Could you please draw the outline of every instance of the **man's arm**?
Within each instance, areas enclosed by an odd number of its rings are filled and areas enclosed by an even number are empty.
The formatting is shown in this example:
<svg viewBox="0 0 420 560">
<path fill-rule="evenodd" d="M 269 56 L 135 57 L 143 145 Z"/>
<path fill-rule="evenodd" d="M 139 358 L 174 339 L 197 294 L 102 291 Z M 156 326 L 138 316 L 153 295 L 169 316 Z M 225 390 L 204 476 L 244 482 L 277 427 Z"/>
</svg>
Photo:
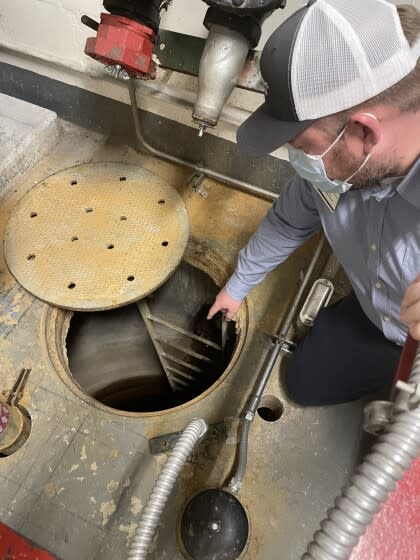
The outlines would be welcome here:
<svg viewBox="0 0 420 560">
<path fill-rule="evenodd" d="M 270 209 L 256 232 L 250 239 L 245 248 L 240 251 L 236 268 L 234 273 L 218 296 L 209 313 L 209 318 L 219 311 L 226 311 L 227 318 L 231 319 L 239 307 L 242 300 L 254 286 L 263 280 L 268 272 L 284 261 L 294 250 L 305 242 L 316 231 L 321 228 L 321 222 L 314 198 L 313 187 L 299 176 L 295 176 L 287 183 L 279 197 Z"/>
</svg>

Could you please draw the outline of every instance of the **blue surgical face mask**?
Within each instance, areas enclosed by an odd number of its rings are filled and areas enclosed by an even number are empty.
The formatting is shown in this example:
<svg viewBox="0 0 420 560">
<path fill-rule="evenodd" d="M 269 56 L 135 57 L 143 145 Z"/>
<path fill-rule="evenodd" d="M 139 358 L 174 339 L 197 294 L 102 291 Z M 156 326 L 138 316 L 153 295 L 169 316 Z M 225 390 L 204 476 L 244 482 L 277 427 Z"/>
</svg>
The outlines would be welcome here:
<svg viewBox="0 0 420 560">
<path fill-rule="evenodd" d="M 353 173 L 344 181 L 336 179 L 332 181 L 327 175 L 322 158 L 336 145 L 343 135 L 348 126 L 347 124 L 331 145 L 320 155 L 311 155 L 307 154 L 301 149 L 295 148 L 289 144 L 288 146 L 289 162 L 295 170 L 300 176 L 308 181 L 320 191 L 330 193 L 344 193 L 350 189 L 352 185 L 349 181 L 365 166 L 370 157 L 371 153 L 367 155 L 362 163 L 354 173 Z M 376 118 L 373 114 L 367 113 L 370 116 Z"/>
</svg>

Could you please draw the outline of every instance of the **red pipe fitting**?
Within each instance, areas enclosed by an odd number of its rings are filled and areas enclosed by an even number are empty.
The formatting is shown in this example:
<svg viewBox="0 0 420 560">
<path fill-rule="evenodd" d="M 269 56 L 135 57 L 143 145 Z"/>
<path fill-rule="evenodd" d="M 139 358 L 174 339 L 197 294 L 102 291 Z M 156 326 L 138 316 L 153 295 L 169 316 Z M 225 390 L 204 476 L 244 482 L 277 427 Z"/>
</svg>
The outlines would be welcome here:
<svg viewBox="0 0 420 560">
<path fill-rule="evenodd" d="M 87 38 L 85 49 L 85 53 L 95 59 L 107 65 L 120 65 L 131 78 L 155 78 L 156 72 L 156 65 L 152 59 L 153 51 L 156 39 L 156 34 L 152 29 L 128 18 L 116 15 L 101 13 L 101 20 L 96 37 Z"/>
<path fill-rule="evenodd" d="M 396 385 L 397 381 L 402 381 L 407 382 L 413 365 L 419 342 L 413 338 L 410 334 L 407 334 L 406 341 L 402 350 L 400 358 L 395 376 L 391 393 L 391 400 L 395 399 L 397 388 L 396 390 Z"/>
</svg>

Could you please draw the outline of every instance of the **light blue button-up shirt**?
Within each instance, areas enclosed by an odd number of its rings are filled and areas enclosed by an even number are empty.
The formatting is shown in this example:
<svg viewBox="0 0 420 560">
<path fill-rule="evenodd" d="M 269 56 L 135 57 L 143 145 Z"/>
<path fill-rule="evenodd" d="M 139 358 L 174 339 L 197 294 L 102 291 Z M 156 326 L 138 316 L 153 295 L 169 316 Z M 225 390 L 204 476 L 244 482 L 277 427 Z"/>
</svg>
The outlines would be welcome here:
<svg viewBox="0 0 420 560">
<path fill-rule="evenodd" d="M 371 187 L 347 192 L 341 196 L 334 212 L 329 209 L 310 183 L 296 175 L 289 181 L 247 245 L 239 254 L 236 270 L 226 285 L 229 296 L 240 300 L 275 267 L 286 259 L 288 255 L 322 227 L 328 240 L 347 275 L 362 307 L 368 317 L 384 334 L 386 338 L 398 344 L 404 344 L 407 328 L 399 321 L 400 305 L 406 289 L 420 271 L 420 158 L 405 177 L 383 181 Z"/>
</svg>

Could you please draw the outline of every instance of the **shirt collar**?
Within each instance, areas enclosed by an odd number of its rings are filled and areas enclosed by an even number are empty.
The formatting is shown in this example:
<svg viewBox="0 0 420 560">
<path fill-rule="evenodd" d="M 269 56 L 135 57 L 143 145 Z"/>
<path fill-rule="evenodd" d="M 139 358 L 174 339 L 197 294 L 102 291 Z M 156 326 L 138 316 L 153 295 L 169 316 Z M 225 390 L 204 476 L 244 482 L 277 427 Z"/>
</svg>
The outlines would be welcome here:
<svg viewBox="0 0 420 560">
<path fill-rule="evenodd" d="M 407 175 L 402 179 L 401 183 L 397 186 L 397 191 L 399 195 L 410 203 L 420 209 L 420 159 L 419 157 L 412 167 Z"/>
<path fill-rule="evenodd" d="M 373 197 L 378 201 L 392 197 L 397 193 L 408 202 L 420 209 L 420 157 L 412 167 L 406 176 L 398 177 L 389 177 L 381 180 L 377 184 L 359 191 L 362 195 L 363 199 L 367 200 Z"/>
</svg>

